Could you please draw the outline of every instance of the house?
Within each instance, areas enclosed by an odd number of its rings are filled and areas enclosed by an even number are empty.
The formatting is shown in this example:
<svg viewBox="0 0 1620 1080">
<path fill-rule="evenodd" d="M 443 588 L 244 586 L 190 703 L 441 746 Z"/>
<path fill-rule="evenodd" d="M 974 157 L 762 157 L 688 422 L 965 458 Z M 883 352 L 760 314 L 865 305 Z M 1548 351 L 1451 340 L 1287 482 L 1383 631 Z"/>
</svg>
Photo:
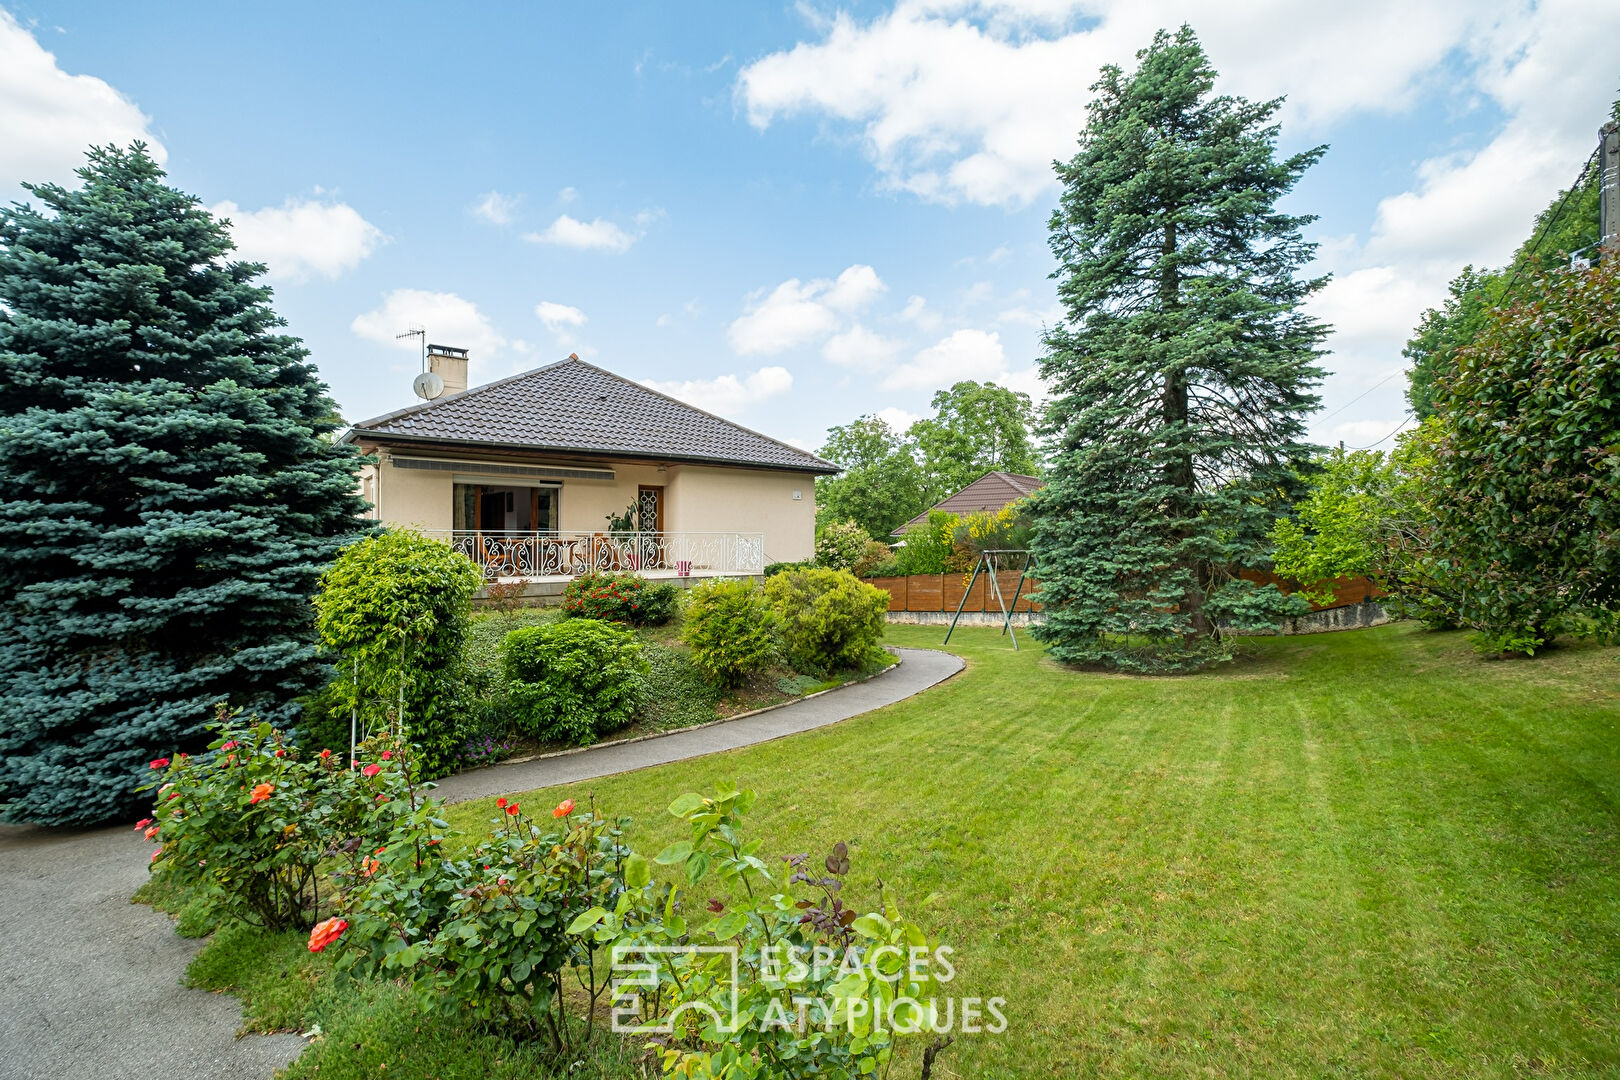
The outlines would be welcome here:
<svg viewBox="0 0 1620 1080">
<path fill-rule="evenodd" d="M 467 388 L 467 351 L 434 345 L 428 347 L 430 370 L 443 380 L 442 396 L 356 424 L 341 437 L 378 461 L 363 468 L 361 483 L 376 520 L 439 536 L 483 566 L 489 578 L 564 579 L 590 569 L 639 571 L 650 576 L 687 577 L 759 574 L 768 562 L 808 559 L 814 550 L 814 478 L 839 471 L 827 461 L 580 360 L 577 356 L 471 389 Z"/>
<path fill-rule="evenodd" d="M 913 525 L 926 523 L 930 513 L 941 511 L 964 517 L 974 512 L 997 512 L 1016 500 L 1029 496 L 1045 484 L 1036 477 L 993 470 L 895 529 L 891 535 L 900 536 Z"/>
</svg>

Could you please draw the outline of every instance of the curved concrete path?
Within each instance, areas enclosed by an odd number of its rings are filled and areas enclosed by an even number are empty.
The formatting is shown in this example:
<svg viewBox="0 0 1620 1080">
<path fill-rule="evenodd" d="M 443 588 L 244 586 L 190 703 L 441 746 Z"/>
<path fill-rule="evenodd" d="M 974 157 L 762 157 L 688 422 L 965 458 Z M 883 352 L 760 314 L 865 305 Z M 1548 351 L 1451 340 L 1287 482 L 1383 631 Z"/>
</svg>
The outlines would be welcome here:
<svg viewBox="0 0 1620 1080">
<path fill-rule="evenodd" d="M 148 846 L 126 827 L 79 832 L 0 826 L 0 1080 L 83 1077 L 112 1080 L 264 1080 L 299 1054 L 304 1042 L 295 1034 L 235 1037 L 243 1022 L 237 998 L 184 988 L 179 979 L 202 942 L 177 937 L 168 916 L 128 899 L 145 880 Z M 819 728 L 904 699 L 943 681 L 964 668 L 960 657 L 931 650 L 898 649 L 903 662 L 874 678 L 737 720 L 461 774 L 440 781 L 440 793 L 455 801 L 573 782 L 733 749 Z"/>
<path fill-rule="evenodd" d="M 235 1037 L 243 1022 L 240 1000 L 181 986 L 185 967 L 204 942 L 178 937 L 168 916 L 129 899 L 145 879 L 150 845 L 125 825 L 84 833 L 0 826 L 0 1079 L 89 1078 L 113 1080 L 264 1080 L 299 1054 L 304 1042 L 296 1034 Z"/>
<path fill-rule="evenodd" d="M 964 669 L 962 658 L 936 650 L 896 649 L 903 662 L 872 678 L 742 718 L 620 743 L 587 748 L 522 762 L 479 769 L 440 779 L 436 793 L 451 803 L 603 777 L 743 747 L 826 726 L 910 697 L 939 683 Z"/>
</svg>

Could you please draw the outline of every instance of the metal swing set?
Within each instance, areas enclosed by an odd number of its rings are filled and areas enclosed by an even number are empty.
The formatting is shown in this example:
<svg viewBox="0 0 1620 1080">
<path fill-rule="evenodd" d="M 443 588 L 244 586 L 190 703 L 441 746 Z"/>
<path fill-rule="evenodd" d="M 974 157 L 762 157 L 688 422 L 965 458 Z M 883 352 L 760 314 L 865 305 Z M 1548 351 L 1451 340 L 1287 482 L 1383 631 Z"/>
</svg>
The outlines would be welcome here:
<svg viewBox="0 0 1620 1080">
<path fill-rule="evenodd" d="M 1003 618 L 1002 633 L 1010 638 L 1016 652 L 1019 647 L 1010 620 L 1030 572 L 1036 562 L 1034 554 L 1026 549 L 988 549 L 981 552 L 942 643 L 947 644 L 958 623 L 974 585 L 982 572 L 988 573 L 989 587 L 996 597 Z M 1020 575 L 1010 604 L 1006 602 L 999 584 L 999 570 L 1003 556 L 1009 561 L 1009 570 L 1014 562 L 1020 560 Z"/>
</svg>

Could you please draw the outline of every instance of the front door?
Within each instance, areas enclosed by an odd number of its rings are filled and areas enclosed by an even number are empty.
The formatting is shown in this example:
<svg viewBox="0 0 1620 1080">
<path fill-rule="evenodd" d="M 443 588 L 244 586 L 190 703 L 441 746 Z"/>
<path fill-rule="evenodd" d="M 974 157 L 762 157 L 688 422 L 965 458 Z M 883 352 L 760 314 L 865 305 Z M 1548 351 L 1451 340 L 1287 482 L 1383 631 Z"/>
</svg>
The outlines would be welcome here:
<svg viewBox="0 0 1620 1080">
<path fill-rule="evenodd" d="M 653 532 L 658 533 L 664 531 L 663 506 L 664 487 L 660 486 L 641 486 L 638 491 L 636 529 L 640 532 Z"/>
</svg>

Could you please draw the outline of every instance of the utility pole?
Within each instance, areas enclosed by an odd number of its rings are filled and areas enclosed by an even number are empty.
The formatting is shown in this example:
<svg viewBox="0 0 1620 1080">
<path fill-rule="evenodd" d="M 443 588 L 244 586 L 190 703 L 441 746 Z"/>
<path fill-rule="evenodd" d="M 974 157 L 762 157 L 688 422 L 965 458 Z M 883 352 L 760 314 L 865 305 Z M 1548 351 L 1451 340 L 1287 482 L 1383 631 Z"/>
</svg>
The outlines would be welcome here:
<svg viewBox="0 0 1620 1080">
<path fill-rule="evenodd" d="M 1600 179 L 1599 205 L 1600 227 L 1600 244 L 1611 251 L 1620 246 L 1620 124 L 1612 121 L 1600 128 L 1600 153 L 1599 157 Z"/>
</svg>

